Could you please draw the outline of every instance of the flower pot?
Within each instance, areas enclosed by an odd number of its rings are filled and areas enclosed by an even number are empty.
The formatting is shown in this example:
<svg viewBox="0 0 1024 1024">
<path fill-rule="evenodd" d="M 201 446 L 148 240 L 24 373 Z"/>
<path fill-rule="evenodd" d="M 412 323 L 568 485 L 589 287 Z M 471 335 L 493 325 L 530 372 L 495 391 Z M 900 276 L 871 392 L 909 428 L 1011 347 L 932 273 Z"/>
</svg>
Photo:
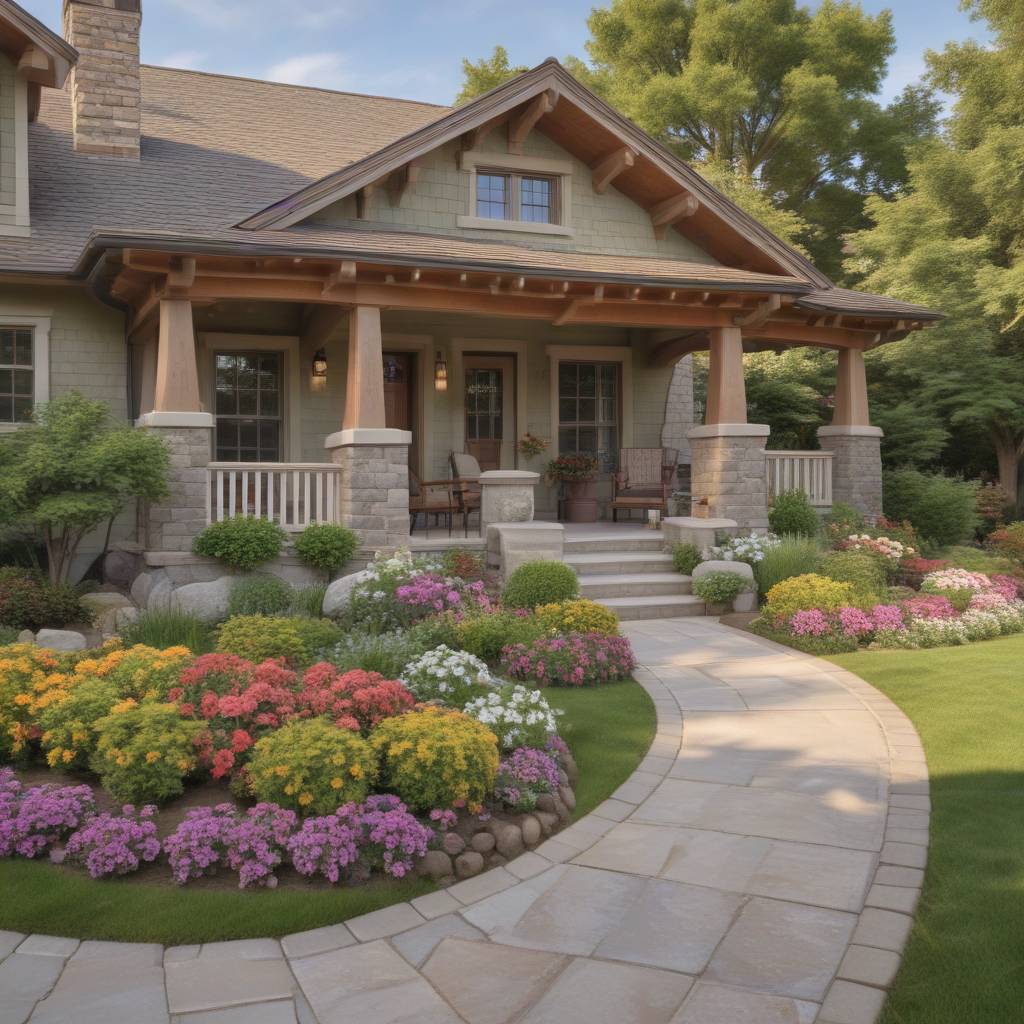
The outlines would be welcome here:
<svg viewBox="0 0 1024 1024">
<path fill-rule="evenodd" d="M 588 523 L 597 521 L 598 506 L 595 494 L 595 481 L 591 480 L 567 482 L 567 499 L 565 505 L 566 521 L 576 523 Z"/>
</svg>

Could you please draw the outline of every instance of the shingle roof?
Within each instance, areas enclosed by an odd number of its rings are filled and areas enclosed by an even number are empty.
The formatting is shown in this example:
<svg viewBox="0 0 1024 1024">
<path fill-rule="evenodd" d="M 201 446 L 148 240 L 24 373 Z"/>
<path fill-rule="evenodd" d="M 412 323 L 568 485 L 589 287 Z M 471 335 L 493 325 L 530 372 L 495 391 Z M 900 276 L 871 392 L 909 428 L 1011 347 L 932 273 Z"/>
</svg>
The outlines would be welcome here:
<svg viewBox="0 0 1024 1024">
<path fill-rule="evenodd" d="M 801 296 L 795 305 L 809 309 L 845 313 L 864 316 L 892 317 L 908 319 L 931 320 L 943 319 L 943 314 L 931 309 L 884 296 L 842 288 L 832 288 L 813 291 Z"/>
</svg>

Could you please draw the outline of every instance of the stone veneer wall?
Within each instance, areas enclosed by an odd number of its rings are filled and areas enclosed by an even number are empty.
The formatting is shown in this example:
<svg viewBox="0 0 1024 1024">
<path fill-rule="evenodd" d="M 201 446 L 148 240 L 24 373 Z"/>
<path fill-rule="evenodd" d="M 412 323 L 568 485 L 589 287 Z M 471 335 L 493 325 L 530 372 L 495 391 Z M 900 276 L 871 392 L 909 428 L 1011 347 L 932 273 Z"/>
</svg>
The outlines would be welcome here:
<svg viewBox="0 0 1024 1024">
<path fill-rule="evenodd" d="M 752 434 L 750 426 L 747 433 L 700 436 L 700 432 L 712 429 L 700 426 L 690 433 L 692 457 L 692 495 L 694 502 L 708 498 L 710 518 L 735 520 L 742 531 L 763 531 L 768 529 L 767 500 L 767 473 L 765 449 L 768 427 L 760 428 L 764 433 Z"/>
<path fill-rule="evenodd" d="M 679 360 L 674 366 L 665 405 L 665 412 L 661 438 L 662 447 L 676 448 L 679 453 L 678 460 L 680 464 L 691 463 L 691 452 L 688 434 L 694 425 L 693 368 L 692 356 L 688 355 Z"/>
<path fill-rule="evenodd" d="M 169 492 L 167 497 L 140 509 L 139 533 L 148 551 L 191 552 L 193 538 L 207 526 L 207 492 L 206 467 L 210 460 L 210 429 L 203 427 L 151 427 L 144 428 L 161 437 L 167 444 L 171 453 L 171 466 L 169 476 Z"/>
<path fill-rule="evenodd" d="M 821 449 L 833 452 L 832 467 L 832 479 L 833 501 L 851 504 L 873 520 L 882 513 L 882 466 L 880 454 L 881 429 L 872 427 L 822 427 L 818 433 Z"/>
<path fill-rule="evenodd" d="M 330 449 L 330 460 L 341 467 L 339 511 L 341 524 L 358 531 L 363 546 L 376 549 L 394 549 L 408 545 L 410 535 L 409 502 L 408 445 L 346 445 Z"/>
</svg>

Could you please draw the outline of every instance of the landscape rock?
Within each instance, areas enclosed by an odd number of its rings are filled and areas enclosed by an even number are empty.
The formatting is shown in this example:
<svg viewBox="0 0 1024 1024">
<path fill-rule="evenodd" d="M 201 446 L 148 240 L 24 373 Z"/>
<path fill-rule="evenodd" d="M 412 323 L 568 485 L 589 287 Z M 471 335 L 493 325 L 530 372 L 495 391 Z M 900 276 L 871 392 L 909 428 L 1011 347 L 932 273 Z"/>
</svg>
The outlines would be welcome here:
<svg viewBox="0 0 1024 1024">
<path fill-rule="evenodd" d="M 522 831 L 516 826 L 512 824 L 504 824 L 491 831 L 494 836 L 497 852 L 508 858 L 512 858 L 523 852 L 525 848 Z"/>
<path fill-rule="evenodd" d="M 752 567 L 748 563 L 732 560 L 709 560 L 698 564 L 691 573 L 694 580 L 713 572 L 729 572 L 740 576 L 749 581 L 750 585 L 754 587 L 754 576 Z"/>
<path fill-rule="evenodd" d="M 157 611 L 165 611 L 170 607 L 172 594 L 174 589 L 171 580 L 165 574 L 155 577 L 148 589 L 145 604 L 146 610 Z"/>
<path fill-rule="evenodd" d="M 494 836 L 487 832 L 478 832 L 472 836 L 469 844 L 471 849 L 482 854 L 487 854 L 494 850 L 495 846 L 495 840 Z"/>
<path fill-rule="evenodd" d="M 361 571 L 343 576 L 335 580 L 328 586 L 323 600 L 322 613 L 325 617 L 336 617 L 345 611 L 350 601 L 352 590 L 359 584 L 370 578 L 373 574 L 368 570 Z"/>
<path fill-rule="evenodd" d="M 577 764 L 571 755 L 566 755 L 563 759 L 564 765 L 564 769 L 568 777 L 569 783 L 575 784 L 578 779 L 579 772 Z"/>
<path fill-rule="evenodd" d="M 558 824 L 559 820 L 557 813 L 539 810 L 534 813 L 534 817 L 540 822 L 543 834 L 546 836 L 550 836 Z"/>
<path fill-rule="evenodd" d="M 742 593 L 736 597 L 733 603 L 733 611 L 738 612 L 753 612 L 757 610 L 758 606 L 758 602 L 757 593 L 750 591 Z"/>
<path fill-rule="evenodd" d="M 31 643 L 35 642 L 35 635 L 33 631 L 25 629 L 20 632 L 17 639 L 18 643 Z"/>
<path fill-rule="evenodd" d="M 560 798 L 555 801 L 556 810 L 555 812 L 558 819 L 561 823 L 568 823 L 571 819 L 572 815 L 566 804 L 560 799 Z"/>
<path fill-rule="evenodd" d="M 559 796 L 561 800 L 570 811 L 574 810 L 576 806 L 576 800 L 574 792 L 569 786 L 562 786 L 559 790 Z"/>
<path fill-rule="evenodd" d="M 539 820 L 534 815 L 525 815 L 520 823 L 520 827 L 524 843 L 527 847 L 531 847 L 535 845 L 539 842 L 542 835 L 542 828 Z"/>
<path fill-rule="evenodd" d="M 447 854 L 439 850 L 429 850 L 416 866 L 416 870 L 419 875 L 429 877 L 436 880 L 452 875 L 452 861 Z"/>
<path fill-rule="evenodd" d="M 106 553 L 103 563 L 103 579 L 127 590 L 138 573 L 142 564 L 141 545 L 130 542 L 121 542 Z"/>
<path fill-rule="evenodd" d="M 134 609 L 134 604 L 130 598 L 118 592 L 99 591 L 84 594 L 81 598 L 81 603 L 91 614 L 94 627 L 103 634 L 110 634 L 116 631 L 118 614 L 126 609 Z"/>
<path fill-rule="evenodd" d="M 563 786 L 569 784 L 569 779 L 568 775 L 564 769 L 560 768 L 559 767 L 558 772 L 559 785 Z"/>
<path fill-rule="evenodd" d="M 539 811 L 550 813 L 554 813 L 556 809 L 556 800 L 554 795 L 549 793 L 545 793 L 538 796 L 536 806 Z"/>
<path fill-rule="evenodd" d="M 129 593 L 135 603 L 140 607 L 146 607 L 148 603 L 149 594 L 157 578 L 156 574 L 149 572 L 141 572 L 131 583 Z"/>
<path fill-rule="evenodd" d="M 223 576 L 213 581 L 187 584 L 174 591 L 170 599 L 170 606 L 186 613 L 194 615 L 204 622 L 213 624 L 227 618 L 230 591 L 236 577 Z"/>
<path fill-rule="evenodd" d="M 141 613 L 139 609 L 133 606 L 119 609 L 114 620 L 114 631 L 119 634 L 123 632 L 130 626 L 134 624 L 139 618 Z"/>
<path fill-rule="evenodd" d="M 36 642 L 39 646 L 56 651 L 73 651 L 85 649 L 87 645 L 85 637 L 80 633 L 75 631 L 55 629 L 41 629 L 36 635 Z"/>
<path fill-rule="evenodd" d="M 466 851 L 455 859 L 455 870 L 457 877 L 462 878 L 472 877 L 480 873 L 484 867 L 484 859 L 482 855 L 474 851 Z"/>
<path fill-rule="evenodd" d="M 444 836 L 441 843 L 443 851 L 452 856 L 457 856 L 465 850 L 466 844 L 464 839 L 456 833 L 452 832 L 448 832 Z"/>
</svg>

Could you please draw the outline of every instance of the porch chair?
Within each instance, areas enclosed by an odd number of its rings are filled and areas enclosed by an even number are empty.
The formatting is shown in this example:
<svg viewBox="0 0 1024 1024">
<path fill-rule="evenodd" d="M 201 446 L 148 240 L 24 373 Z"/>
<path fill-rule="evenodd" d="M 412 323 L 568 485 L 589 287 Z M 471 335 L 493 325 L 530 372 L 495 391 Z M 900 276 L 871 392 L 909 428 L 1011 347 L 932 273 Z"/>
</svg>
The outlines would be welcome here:
<svg viewBox="0 0 1024 1024">
<path fill-rule="evenodd" d="M 424 526 L 429 536 L 430 517 L 434 515 L 435 525 L 439 516 L 445 516 L 447 520 L 449 538 L 452 534 L 452 522 L 454 517 L 460 510 L 460 506 L 455 496 L 451 480 L 434 480 L 422 481 L 411 467 L 409 473 L 409 497 L 410 533 L 414 533 L 417 520 L 421 514 L 424 518 Z"/>
<path fill-rule="evenodd" d="M 617 522 L 618 511 L 630 511 L 638 509 L 643 512 L 654 509 L 665 515 L 677 470 L 678 450 L 669 448 L 625 448 L 620 450 L 619 469 L 612 477 L 612 498 L 610 504 L 613 522 Z"/>
<path fill-rule="evenodd" d="M 481 508 L 481 487 L 479 480 L 482 470 L 476 457 L 468 453 L 460 452 L 451 452 L 449 459 L 453 481 L 464 509 L 466 520 L 474 511 L 479 515 Z"/>
</svg>

